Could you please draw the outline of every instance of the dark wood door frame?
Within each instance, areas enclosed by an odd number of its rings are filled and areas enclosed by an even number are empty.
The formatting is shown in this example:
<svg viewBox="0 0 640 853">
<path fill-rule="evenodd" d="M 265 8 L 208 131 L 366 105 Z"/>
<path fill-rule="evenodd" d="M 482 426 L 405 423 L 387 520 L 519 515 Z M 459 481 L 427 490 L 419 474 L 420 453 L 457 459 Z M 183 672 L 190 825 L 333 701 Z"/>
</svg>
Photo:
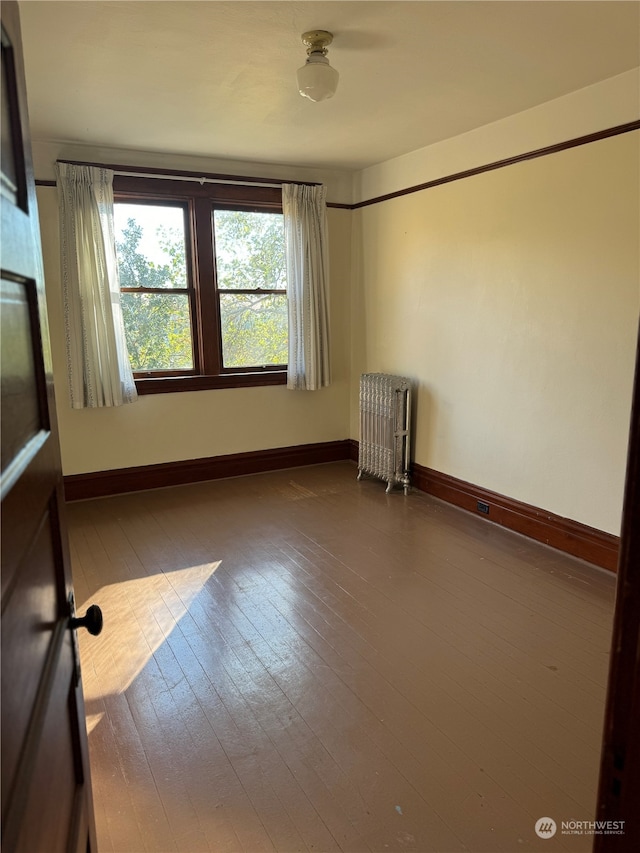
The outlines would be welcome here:
<svg viewBox="0 0 640 853">
<path fill-rule="evenodd" d="M 625 821 L 620 834 L 599 834 L 594 837 L 594 853 L 637 853 L 640 849 L 640 338 L 639 334 L 631 416 L 616 600 L 599 787 L 597 821 Z"/>
</svg>

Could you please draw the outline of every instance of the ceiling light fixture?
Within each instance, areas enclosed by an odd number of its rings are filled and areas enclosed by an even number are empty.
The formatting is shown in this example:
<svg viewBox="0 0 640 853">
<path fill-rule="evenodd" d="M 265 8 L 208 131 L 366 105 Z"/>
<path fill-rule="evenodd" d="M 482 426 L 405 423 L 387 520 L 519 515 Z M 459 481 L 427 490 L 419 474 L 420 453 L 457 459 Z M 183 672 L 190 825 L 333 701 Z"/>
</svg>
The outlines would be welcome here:
<svg viewBox="0 0 640 853">
<path fill-rule="evenodd" d="M 307 47 L 308 57 L 305 64 L 297 72 L 297 78 L 300 95 L 316 102 L 330 98 L 334 95 L 337 88 L 339 77 L 338 71 L 331 67 L 327 58 L 327 45 L 331 44 L 333 37 L 332 33 L 322 30 L 314 30 L 302 33 L 302 41 Z"/>
</svg>

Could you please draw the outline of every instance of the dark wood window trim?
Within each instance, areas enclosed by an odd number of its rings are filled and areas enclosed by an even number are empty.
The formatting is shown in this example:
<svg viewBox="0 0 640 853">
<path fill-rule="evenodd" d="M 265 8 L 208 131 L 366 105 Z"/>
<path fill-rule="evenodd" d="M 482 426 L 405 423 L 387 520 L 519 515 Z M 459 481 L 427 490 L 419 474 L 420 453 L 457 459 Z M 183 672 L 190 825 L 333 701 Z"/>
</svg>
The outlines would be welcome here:
<svg viewBox="0 0 640 853">
<path fill-rule="evenodd" d="M 148 378 L 136 374 L 135 383 L 139 395 L 188 391 L 214 390 L 224 388 L 240 388 L 279 385 L 285 385 L 287 381 L 286 370 L 269 371 L 261 370 L 248 370 L 242 373 L 222 374 L 216 376 L 200 375 L 187 375 L 173 376 L 165 375 L 158 377 Z"/>
<path fill-rule="evenodd" d="M 136 372 L 134 376 L 138 394 L 170 393 L 228 388 L 285 385 L 287 380 L 287 365 L 270 365 L 266 367 L 224 368 L 221 356 L 221 327 L 219 303 L 216 287 L 212 209 L 241 210 L 251 212 L 282 212 L 282 195 L 279 187 L 200 183 L 189 181 L 116 175 L 113 184 L 115 201 L 182 206 L 185 210 L 186 249 L 193 336 L 193 370 Z"/>
</svg>

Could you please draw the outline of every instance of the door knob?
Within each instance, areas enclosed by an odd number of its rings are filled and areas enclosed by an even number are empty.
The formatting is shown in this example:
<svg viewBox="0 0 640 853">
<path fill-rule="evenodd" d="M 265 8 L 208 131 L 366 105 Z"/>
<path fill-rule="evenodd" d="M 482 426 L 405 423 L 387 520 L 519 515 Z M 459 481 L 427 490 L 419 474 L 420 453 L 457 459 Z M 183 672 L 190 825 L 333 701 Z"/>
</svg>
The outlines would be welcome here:
<svg viewBox="0 0 640 853">
<path fill-rule="evenodd" d="M 98 605 L 91 605 L 87 610 L 84 616 L 80 618 L 76 617 L 71 618 L 70 624 L 73 629 L 86 628 L 91 635 L 96 636 L 101 633 L 103 626 L 103 617 L 101 609 Z"/>
</svg>

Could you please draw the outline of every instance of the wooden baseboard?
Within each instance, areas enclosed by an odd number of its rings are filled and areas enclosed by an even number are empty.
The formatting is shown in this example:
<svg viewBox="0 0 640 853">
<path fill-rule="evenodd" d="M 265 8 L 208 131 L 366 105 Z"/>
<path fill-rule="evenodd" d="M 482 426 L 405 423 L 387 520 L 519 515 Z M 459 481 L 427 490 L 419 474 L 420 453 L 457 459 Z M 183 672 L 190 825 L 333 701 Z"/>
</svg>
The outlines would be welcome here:
<svg viewBox="0 0 640 853">
<path fill-rule="evenodd" d="M 158 464 L 64 476 L 65 497 L 67 501 L 73 501 L 210 480 L 349 459 L 351 451 L 349 439 L 336 441 L 279 448 Z"/>
<path fill-rule="evenodd" d="M 358 441 L 351 439 L 303 445 L 152 465 L 66 476 L 64 480 L 66 501 L 73 501 L 262 472 L 337 461 L 358 460 Z M 414 487 L 488 520 L 606 569 L 616 572 L 620 538 L 415 463 L 412 467 L 412 483 Z M 478 500 L 488 506 L 488 514 L 478 511 Z"/>
<path fill-rule="evenodd" d="M 459 479 L 413 462 L 411 469 L 411 482 L 414 487 L 465 510 L 472 512 L 485 520 L 495 523 L 603 568 L 616 572 L 620 542 L 618 537 Z M 358 461 L 358 441 L 349 439 L 349 459 Z M 478 509 L 478 502 L 482 503 L 488 511 L 483 512 Z"/>
<path fill-rule="evenodd" d="M 613 572 L 617 570 L 619 538 L 615 536 L 467 482 L 414 463 L 412 467 L 412 484 L 417 488 L 461 508 L 472 512 L 482 518 L 500 525 Z M 488 506 L 488 513 L 478 510 L 478 501 Z"/>
</svg>

